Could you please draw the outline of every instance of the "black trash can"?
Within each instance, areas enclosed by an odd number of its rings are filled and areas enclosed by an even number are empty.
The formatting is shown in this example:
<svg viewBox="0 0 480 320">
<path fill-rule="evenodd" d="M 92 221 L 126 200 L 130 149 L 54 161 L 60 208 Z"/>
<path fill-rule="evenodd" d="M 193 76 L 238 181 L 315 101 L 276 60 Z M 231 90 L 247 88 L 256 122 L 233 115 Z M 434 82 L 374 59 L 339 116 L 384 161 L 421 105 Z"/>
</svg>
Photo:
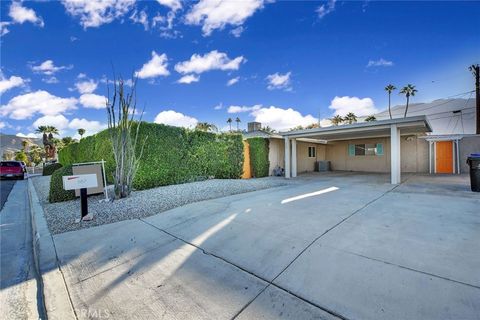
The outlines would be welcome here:
<svg viewBox="0 0 480 320">
<path fill-rule="evenodd" d="M 480 154 L 470 154 L 472 155 L 467 158 L 467 164 L 469 165 L 470 169 L 470 176 L 471 190 L 475 192 L 480 192 Z"/>
</svg>

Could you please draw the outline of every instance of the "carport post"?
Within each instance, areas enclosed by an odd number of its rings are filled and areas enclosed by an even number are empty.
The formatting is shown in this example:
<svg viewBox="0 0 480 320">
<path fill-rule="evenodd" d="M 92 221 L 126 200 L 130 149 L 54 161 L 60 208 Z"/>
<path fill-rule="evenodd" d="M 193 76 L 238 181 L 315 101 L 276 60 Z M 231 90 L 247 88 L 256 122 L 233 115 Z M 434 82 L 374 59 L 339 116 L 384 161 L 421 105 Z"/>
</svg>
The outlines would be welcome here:
<svg viewBox="0 0 480 320">
<path fill-rule="evenodd" d="M 291 165 L 291 175 L 292 177 L 296 177 L 297 175 L 297 147 L 296 149 L 297 144 L 296 143 L 296 139 L 292 139 L 291 142 L 292 146 L 291 144 L 292 149 L 291 152 L 292 156 Z"/>
<path fill-rule="evenodd" d="M 285 178 L 290 178 L 290 141 L 288 137 L 285 137 Z"/>
<path fill-rule="evenodd" d="M 391 142 L 391 184 L 399 184 L 401 181 L 401 172 L 400 139 L 400 130 L 396 124 L 391 124 L 391 134 L 390 138 Z"/>
</svg>

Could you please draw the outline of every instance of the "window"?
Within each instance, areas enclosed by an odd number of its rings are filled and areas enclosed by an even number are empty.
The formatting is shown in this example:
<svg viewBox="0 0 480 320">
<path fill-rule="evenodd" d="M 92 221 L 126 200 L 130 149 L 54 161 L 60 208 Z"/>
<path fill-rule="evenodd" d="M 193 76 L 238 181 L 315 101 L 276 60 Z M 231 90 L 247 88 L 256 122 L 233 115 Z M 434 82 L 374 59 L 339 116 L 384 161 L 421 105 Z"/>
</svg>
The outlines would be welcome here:
<svg viewBox="0 0 480 320">
<path fill-rule="evenodd" d="M 308 147 L 308 157 L 311 158 L 315 158 L 316 156 L 316 147 Z"/>
<path fill-rule="evenodd" d="M 375 144 L 351 144 L 348 146 L 348 150 L 349 156 L 375 156 L 383 155 L 383 144 L 379 143 Z"/>
</svg>

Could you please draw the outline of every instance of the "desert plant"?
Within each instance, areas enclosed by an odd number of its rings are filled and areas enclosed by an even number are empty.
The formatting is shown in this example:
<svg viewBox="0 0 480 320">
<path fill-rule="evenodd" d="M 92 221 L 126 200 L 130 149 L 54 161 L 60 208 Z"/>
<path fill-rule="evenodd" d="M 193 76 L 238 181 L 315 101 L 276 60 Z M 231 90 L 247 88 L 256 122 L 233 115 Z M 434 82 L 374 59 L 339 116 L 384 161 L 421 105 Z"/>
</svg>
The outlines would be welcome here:
<svg viewBox="0 0 480 320">
<path fill-rule="evenodd" d="M 241 121 L 242 120 L 238 117 L 237 116 L 235 120 L 237 127 L 237 132 L 240 131 L 239 126 L 239 125 Z"/>
<path fill-rule="evenodd" d="M 357 122 L 357 119 L 356 115 L 352 112 L 350 112 L 344 117 L 344 121 L 348 123 L 348 124 L 352 124 Z"/>
<path fill-rule="evenodd" d="M 392 119 L 391 106 L 391 93 L 397 88 L 394 85 L 390 84 L 385 87 L 385 91 L 389 92 L 388 93 L 388 102 L 389 100 L 388 107 L 390 119 Z"/>
<path fill-rule="evenodd" d="M 401 89 L 400 94 L 404 94 L 406 98 L 406 106 L 405 108 L 404 119 L 407 115 L 409 105 L 409 101 L 411 96 L 415 96 L 415 93 L 418 92 L 414 85 L 408 84 L 406 86 Z"/>
<path fill-rule="evenodd" d="M 140 158 L 142 157 L 144 147 L 148 137 L 145 137 L 140 143 L 140 148 L 138 154 L 136 153 L 139 133 L 143 111 L 142 111 L 138 122 L 133 119 L 136 112 L 136 78 L 133 82 L 133 85 L 130 92 L 126 93 L 124 87 L 124 82 L 121 78 L 117 80 L 115 78 L 113 82 L 114 88 L 112 98 L 108 97 L 107 106 L 108 122 L 108 126 L 115 164 L 114 185 L 115 196 L 118 198 L 125 198 L 131 194 L 133 181 L 138 170 Z"/>
<path fill-rule="evenodd" d="M 330 120 L 332 124 L 332 125 L 337 126 L 341 124 L 344 120 L 340 115 L 337 115 L 330 119 Z"/>
<path fill-rule="evenodd" d="M 232 122 L 233 122 L 232 118 L 228 118 L 227 121 L 227 122 L 229 125 L 229 130 L 231 133 L 232 129 Z"/>
</svg>

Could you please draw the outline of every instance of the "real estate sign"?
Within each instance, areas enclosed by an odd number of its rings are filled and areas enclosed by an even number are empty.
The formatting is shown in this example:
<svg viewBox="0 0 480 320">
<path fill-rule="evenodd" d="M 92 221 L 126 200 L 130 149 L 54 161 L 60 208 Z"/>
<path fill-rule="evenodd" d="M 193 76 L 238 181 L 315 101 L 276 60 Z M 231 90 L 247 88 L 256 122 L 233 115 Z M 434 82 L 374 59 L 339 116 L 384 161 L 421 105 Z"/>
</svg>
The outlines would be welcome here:
<svg viewBox="0 0 480 320">
<path fill-rule="evenodd" d="M 65 190 L 76 190 L 86 188 L 96 188 L 98 185 L 97 175 L 95 174 L 81 174 L 83 175 L 78 175 L 64 176 L 63 179 L 63 186 Z"/>
</svg>

